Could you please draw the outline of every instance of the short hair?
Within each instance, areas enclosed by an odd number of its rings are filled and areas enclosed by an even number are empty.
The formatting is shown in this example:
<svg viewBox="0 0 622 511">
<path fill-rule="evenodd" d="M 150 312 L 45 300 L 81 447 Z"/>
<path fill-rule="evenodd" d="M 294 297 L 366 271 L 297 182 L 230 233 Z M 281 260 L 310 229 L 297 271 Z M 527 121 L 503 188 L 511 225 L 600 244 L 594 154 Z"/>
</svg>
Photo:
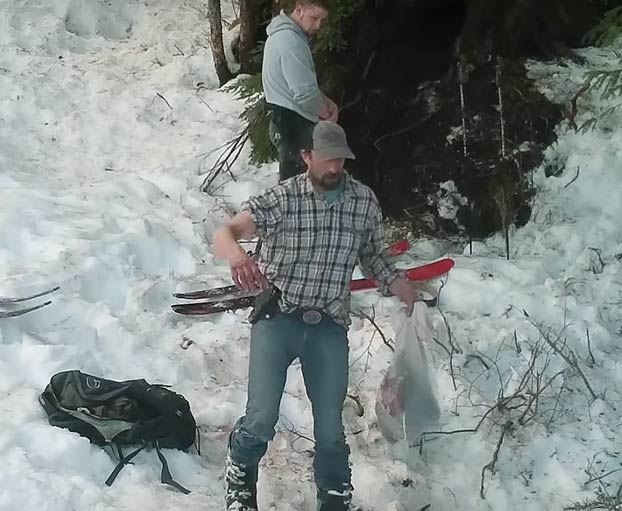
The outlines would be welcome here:
<svg viewBox="0 0 622 511">
<path fill-rule="evenodd" d="M 331 0 L 291 0 L 290 5 L 292 11 L 298 5 L 311 6 L 315 6 L 320 7 L 328 11 L 330 10 L 331 6 Z"/>
</svg>

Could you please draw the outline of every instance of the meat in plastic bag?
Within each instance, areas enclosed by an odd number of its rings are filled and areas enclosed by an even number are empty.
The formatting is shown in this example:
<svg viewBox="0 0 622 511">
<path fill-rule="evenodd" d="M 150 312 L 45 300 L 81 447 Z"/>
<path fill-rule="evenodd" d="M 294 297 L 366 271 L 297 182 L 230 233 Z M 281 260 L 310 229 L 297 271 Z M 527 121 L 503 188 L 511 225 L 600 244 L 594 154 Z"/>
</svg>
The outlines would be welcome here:
<svg viewBox="0 0 622 511">
<path fill-rule="evenodd" d="M 382 381 L 377 396 L 375 410 L 382 435 L 388 442 L 395 443 L 406 439 L 409 445 L 417 444 L 422 433 L 437 425 L 440 417 L 440 410 L 435 394 L 424 345 L 433 341 L 435 334 L 427 306 L 421 302 L 416 302 L 411 317 L 408 317 L 402 308 L 393 315 L 392 321 L 395 334 L 396 350 L 389 368 Z"/>
</svg>

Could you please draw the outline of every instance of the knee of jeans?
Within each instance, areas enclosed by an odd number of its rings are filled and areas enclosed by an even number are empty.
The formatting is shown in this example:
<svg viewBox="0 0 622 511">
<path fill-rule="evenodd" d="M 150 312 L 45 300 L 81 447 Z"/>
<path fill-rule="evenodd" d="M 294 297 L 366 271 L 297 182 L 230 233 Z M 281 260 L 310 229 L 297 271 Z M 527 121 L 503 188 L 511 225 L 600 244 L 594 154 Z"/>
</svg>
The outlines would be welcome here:
<svg viewBox="0 0 622 511">
<path fill-rule="evenodd" d="M 254 412 L 250 410 L 245 418 L 242 431 L 248 435 L 252 436 L 261 441 L 266 442 L 271 441 L 275 435 L 275 430 L 274 428 L 278 419 L 278 415 L 275 417 L 264 412 Z"/>
</svg>

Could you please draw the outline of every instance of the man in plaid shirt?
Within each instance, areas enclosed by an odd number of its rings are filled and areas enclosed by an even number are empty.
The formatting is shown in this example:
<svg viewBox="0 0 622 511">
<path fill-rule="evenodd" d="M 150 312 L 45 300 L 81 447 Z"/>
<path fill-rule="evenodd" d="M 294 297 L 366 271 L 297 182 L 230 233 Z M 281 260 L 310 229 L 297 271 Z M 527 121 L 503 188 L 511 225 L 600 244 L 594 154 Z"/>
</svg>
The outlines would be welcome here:
<svg viewBox="0 0 622 511">
<path fill-rule="evenodd" d="M 313 130 L 313 147 L 302 154 L 308 171 L 287 180 L 244 203 L 241 212 L 214 234 L 216 256 L 229 260 L 235 284 L 246 290 L 260 288 L 268 298 L 255 312 L 252 322 L 247 406 L 245 416 L 239 419 L 230 437 L 226 468 L 227 511 L 255 511 L 258 464 L 274 434 L 288 367 L 296 358 L 300 359 L 306 388 L 313 410 L 315 447 L 314 466 L 319 511 L 346 511 L 351 509 L 351 475 L 348 461 L 349 449 L 346 443 L 341 415 L 348 384 L 348 338 L 350 295 L 349 286 L 357 261 L 367 274 L 379 281 L 383 292 L 399 297 L 410 313 L 419 295 L 416 285 L 401 276 L 383 252 L 382 212 L 373 191 L 344 172 L 344 160 L 354 158 L 341 127 L 332 122 L 320 121 Z M 236 240 L 253 238 L 257 234 L 263 241 L 257 262 L 248 256 Z"/>
</svg>

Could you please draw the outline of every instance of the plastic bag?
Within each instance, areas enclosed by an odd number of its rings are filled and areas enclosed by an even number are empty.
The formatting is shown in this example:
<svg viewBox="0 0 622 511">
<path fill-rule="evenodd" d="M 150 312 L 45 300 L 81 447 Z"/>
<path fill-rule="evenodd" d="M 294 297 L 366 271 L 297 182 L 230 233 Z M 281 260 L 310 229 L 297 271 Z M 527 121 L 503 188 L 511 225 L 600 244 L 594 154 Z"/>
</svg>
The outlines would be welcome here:
<svg viewBox="0 0 622 511">
<path fill-rule="evenodd" d="M 382 381 L 378 391 L 375 409 L 381 433 L 386 440 L 393 443 L 406 439 L 409 445 L 418 444 L 421 433 L 437 425 L 440 417 L 440 409 L 434 391 L 424 344 L 431 342 L 435 334 L 429 315 L 427 306 L 421 302 L 417 302 L 409 318 L 401 308 L 393 317 L 392 321 L 395 333 L 396 350 L 389 368 Z"/>
</svg>

